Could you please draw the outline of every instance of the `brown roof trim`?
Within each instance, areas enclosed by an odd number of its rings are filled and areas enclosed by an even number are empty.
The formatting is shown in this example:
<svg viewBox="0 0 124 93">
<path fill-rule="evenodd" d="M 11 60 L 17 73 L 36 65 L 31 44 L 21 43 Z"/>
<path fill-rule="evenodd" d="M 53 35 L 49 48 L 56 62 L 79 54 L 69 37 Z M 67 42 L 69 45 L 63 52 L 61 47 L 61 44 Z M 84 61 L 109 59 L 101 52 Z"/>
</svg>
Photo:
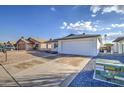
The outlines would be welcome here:
<svg viewBox="0 0 124 93">
<path fill-rule="evenodd" d="M 35 41 L 36 42 L 41 43 L 41 42 L 33 38 L 29 37 L 27 40 L 31 41 L 31 39 Z"/>
<path fill-rule="evenodd" d="M 19 39 L 16 43 L 16 44 L 22 40 L 23 41 L 26 43 L 30 43 L 30 42 L 24 39 Z"/>
</svg>

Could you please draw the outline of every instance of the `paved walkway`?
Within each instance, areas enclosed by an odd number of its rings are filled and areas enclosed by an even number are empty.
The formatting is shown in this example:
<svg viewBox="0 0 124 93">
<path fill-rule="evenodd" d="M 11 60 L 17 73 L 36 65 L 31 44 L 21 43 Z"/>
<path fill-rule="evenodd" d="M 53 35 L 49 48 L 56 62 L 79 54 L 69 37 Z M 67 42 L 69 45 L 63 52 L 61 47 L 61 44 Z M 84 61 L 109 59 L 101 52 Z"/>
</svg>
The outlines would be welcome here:
<svg viewBox="0 0 124 93">
<path fill-rule="evenodd" d="M 71 83 L 69 86 L 70 87 L 119 87 L 116 85 L 104 82 L 98 81 L 93 79 L 93 68 L 95 64 L 95 63 L 92 59 L 92 61 L 88 63 L 85 67 L 77 76 Z M 101 58 L 99 59 L 101 59 L 119 61 L 122 63 L 124 63 L 124 56 L 115 54 L 113 55 L 109 54 L 105 55 L 104 54 L 100 55 L 93 59 Z"/>
</svg>

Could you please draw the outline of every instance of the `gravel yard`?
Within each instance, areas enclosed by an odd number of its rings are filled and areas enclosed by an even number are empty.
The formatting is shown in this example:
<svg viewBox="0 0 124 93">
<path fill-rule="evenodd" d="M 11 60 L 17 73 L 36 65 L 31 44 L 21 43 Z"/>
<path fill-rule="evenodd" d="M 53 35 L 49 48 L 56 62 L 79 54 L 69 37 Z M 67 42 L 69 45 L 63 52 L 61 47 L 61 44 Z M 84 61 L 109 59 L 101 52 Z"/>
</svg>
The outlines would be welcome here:
<svg viewBox="0 0 124 93">
<path fill-rule="evenodd" d="M 91 57 L 76 56 L 68 55 L 63 55 L 53 54 L 37 51 L 9 51 L 8 54 L 8 60 L 6 63 L 4 60 L 4 56 L 1 52 L 0 55 L 0 63 L 2 64 L 0 72 L 4 76 L 0 76 L 0 82 L 7 82 L 5 83 L 0 83 L 0 86 L 17 86 L 34 87 L 38 86 L 45 87 L 50 87 L 61 86 L 61 83 L 65 81 L 66 79 L 67 78 L 71 76 L 71 77 L 67 82 L 66 80 L 67 85 L 73 77 L 86 65 L 91 58 Z M 5 81 L 10 81 L 8 82 Z M 8 73 L 9 71 L 9 75 Z"/>
</svg>

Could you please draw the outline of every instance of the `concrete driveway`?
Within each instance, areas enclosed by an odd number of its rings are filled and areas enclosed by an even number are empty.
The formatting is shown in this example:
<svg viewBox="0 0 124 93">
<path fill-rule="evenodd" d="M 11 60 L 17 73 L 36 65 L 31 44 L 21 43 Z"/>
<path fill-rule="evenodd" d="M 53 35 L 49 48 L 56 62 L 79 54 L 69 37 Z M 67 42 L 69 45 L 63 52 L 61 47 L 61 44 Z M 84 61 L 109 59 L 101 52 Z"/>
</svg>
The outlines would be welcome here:
<svg viewBox="0 0 124 93">
<path fill-rule="evenodd" d="M 24 51 L 12 51 L 8 52 L 8 62 L 4 62 L 4 55 L 0 53 L 1 60 L 0 63 L 1 63 L 0 72 L 1 76 L 0 77 L 0 86 L 20 86 L 35 87 L 39 86 L 44 87 L 65 86 L 67 86 L 77 74 L 78 72 L 79 74 L 80 70 L 84 68 L 87 63 L 91 60 L 91 57 L 76 56 L 70 55 L 63 55 L 51 54 L 43 52 L 35 51 L 28 51 L 30 52 Z"/>
</svg>

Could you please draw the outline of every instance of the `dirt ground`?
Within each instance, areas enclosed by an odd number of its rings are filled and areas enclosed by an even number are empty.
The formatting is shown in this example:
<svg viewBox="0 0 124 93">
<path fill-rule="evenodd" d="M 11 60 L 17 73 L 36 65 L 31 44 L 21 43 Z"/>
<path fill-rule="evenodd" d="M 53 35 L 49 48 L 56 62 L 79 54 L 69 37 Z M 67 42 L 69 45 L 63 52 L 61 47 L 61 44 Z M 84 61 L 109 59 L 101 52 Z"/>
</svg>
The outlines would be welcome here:
<svg viewBox="0 0 124 93">
<path fill-rule="evenodd" d="M 91 57 L 76 56 L 68 55 L 63 55 L 53 54 L 37 51 L 10 51 L 6 54 L 8 55 L 8 60 L 9 61 L 5 62 L 5 56 L 4 54 L 0 52 L 0 64 L 2 64 L 0 67 L 0 86 L 22 86 L 29 87 L 33 86 L 35 87 L 37 86 L 46 87 L 60 86 L 60 85 L 66 78 L 72 74 L 77 73 L 88 63 L 91 58 Z M 7 83 L 4 83 L 5 82 Z"/>
</svg>

